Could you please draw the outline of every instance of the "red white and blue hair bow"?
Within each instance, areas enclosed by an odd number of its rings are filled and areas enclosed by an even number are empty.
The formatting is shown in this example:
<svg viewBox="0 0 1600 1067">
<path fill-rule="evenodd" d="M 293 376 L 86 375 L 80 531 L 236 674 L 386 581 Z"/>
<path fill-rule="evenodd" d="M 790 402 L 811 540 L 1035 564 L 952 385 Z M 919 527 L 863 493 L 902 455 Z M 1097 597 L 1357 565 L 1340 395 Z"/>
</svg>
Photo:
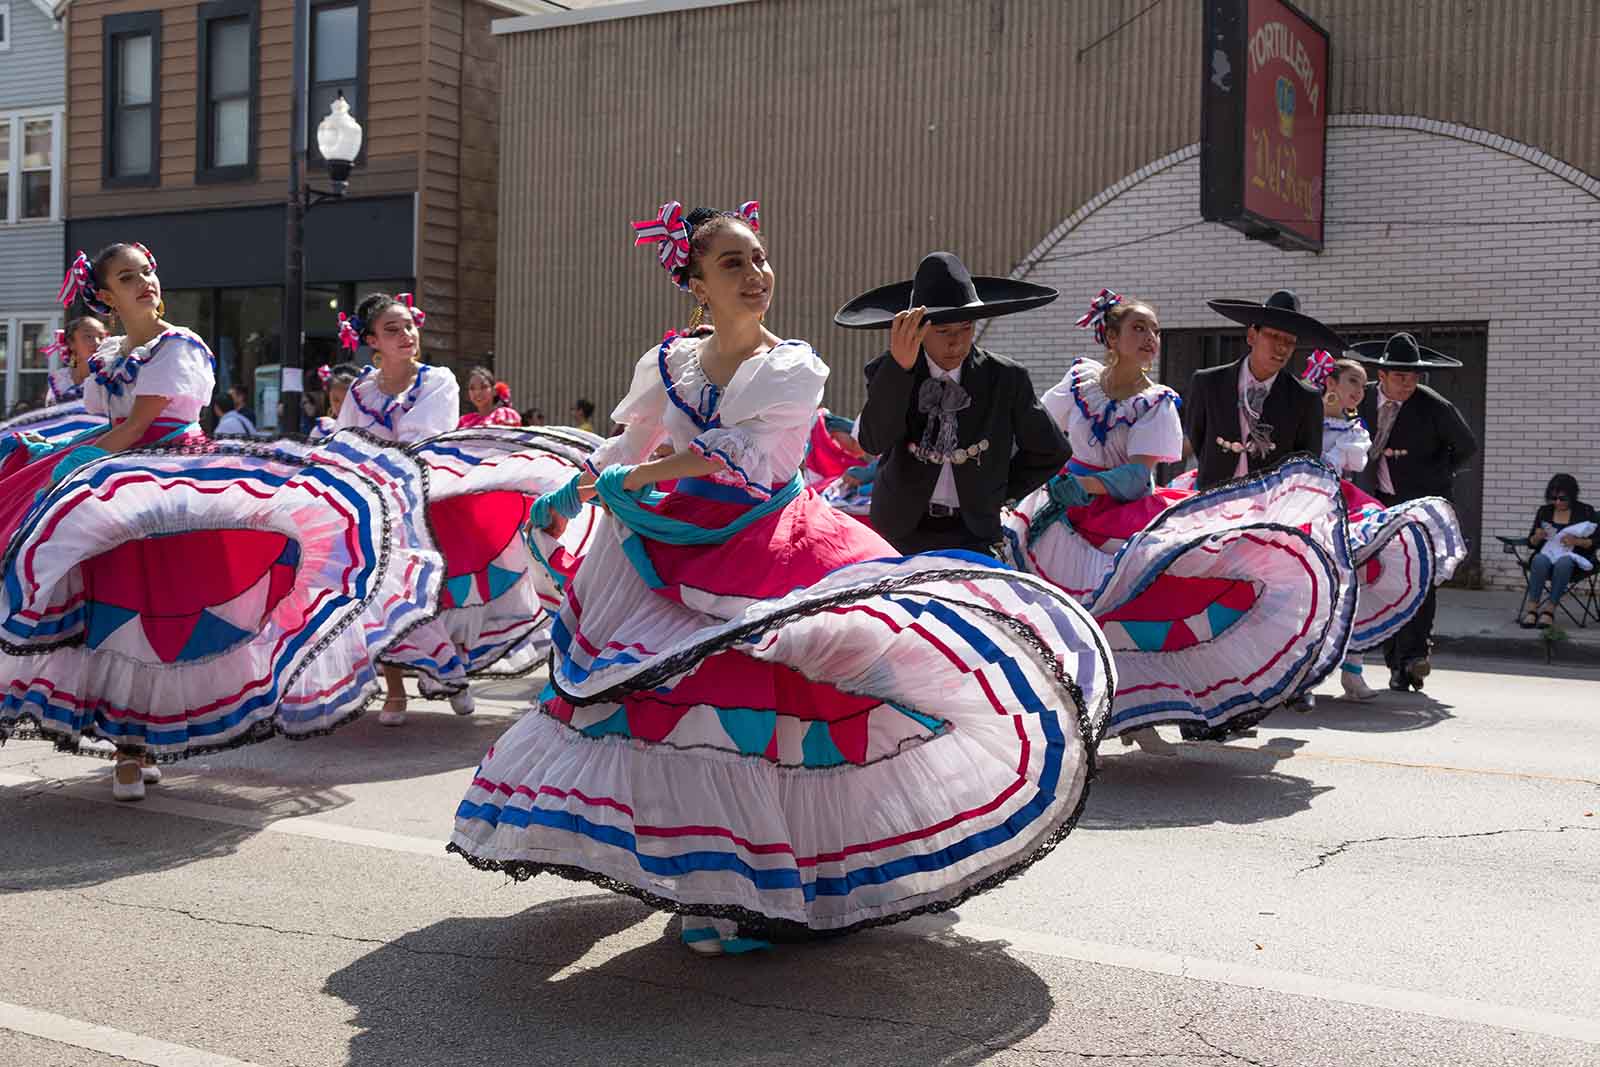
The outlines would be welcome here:
<svg viewBox="0 0 1600 1067">
<path fill-rule="evenodd" d="M 85 297 L 85 303 L 92 299 L 97 287 L 94 280 L 91 263 L 85 252 L 80 250 L 69 267 L 58 292 L 58 302 L 64 307 L 69 307 L 81 296 Z"/>
<path fill-rule="evenodd" d="M 316 373 L 320 383 L 326 389 L 332 377 L 332 367 L 326 363 L 318 367 Z"/>
<path fill-rule="evenodd" d="M 406 306 L 411 313 L 415 325 L 420 328 L 425 323 L 426 313 L 415 304 L 414 294 L 406 292 L 396 294 L 396 300 Z"/>
<path fill-rule="evenodd" d="M 1336 360 L 1327 350 L 1315 350 L 1309 356 L 1305 367 L 1301 375 L 1302 380 L 1314 387 L 1320 389 L 1324 387 L 1327 380 L 1335 370 Z"/>
<path fill-rule="evenodd" d="M 636 234 L 635 245 L 661 244 L 657 259 L 681 290 L 688 286 L 677 279 L 677 272 L 688 265 L 691 254 L 690 240 L 692 233 L 680 201 L 668 201 L 661 206 L 656 217 L 632 222 Z M 754 199 L 742 203 L 736 211 L 727 213 L 742 219 L 753 231 L 760 231 L 760 203 Z"/>
<path fill-rule="evenodd" d="M 1108 311 L 1122 301 L 1121 295 L 1107 288 L 1102 288 L 1091 304 L 1088 312 L 1075 323 L 1079 328 L 1092 328 L 1097 342 L 1104 347 L 1107 341 L 1105 325 L 1105 317 Z"/>
<path fill-rule="evenodd" d="M 131 242 L 130 246 L 142 253 L 147 259 L 153 272 L 159 270 L 156 258 L 150 250 L 140 242 Z"/>
<path fill-rule="evenodd" d="M 362 321 L 341 311 L 338 316 L 339 324 L 338 335 L 340 346 L 353 353 L 359 349 L 361 342 Z"/>
<path fill-rule="evenodd" d="M 676 201 L 669 201 L 661 206 L 656 218 L 634 221 L 632 225 L 636 234 L 635 246 L 657 243 L 661 245 L 658 255 L 659 264 L 671 275 L 687 265 L 690 257 L 689 231 L 681 203 Z"/>
<path fill-rule="evenodd" d="M 49 357 L 64 357 L 71 351 L 67 339 L 66 331 L 57 329 L 55 333 L 54 340 L 40 349 L 40 354 Z"/>
</svg>

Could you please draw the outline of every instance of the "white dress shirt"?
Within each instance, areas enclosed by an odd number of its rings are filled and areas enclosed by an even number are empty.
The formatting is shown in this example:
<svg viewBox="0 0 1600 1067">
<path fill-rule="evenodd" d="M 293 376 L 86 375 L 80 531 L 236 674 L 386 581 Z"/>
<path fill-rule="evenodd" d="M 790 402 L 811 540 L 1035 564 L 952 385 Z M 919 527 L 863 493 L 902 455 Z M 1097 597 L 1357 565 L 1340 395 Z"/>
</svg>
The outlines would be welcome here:
<svg viewBox="0 0 1600 1067">
<path fill-rule="evenodd" d="M 938 478 L 929 502 L 953 508 L 959 508 L 960 502 L 952 466 L 948 460 L 942 464 Z M 960 385 L 962 364 L 952 371 L 946 371 L 924 354 L 931 377 L 937 379 L 948 379 Z"/>
<path fill-rule="evenodd" d="M 1276 373 L 1264 380 L 1260 380 L 1255 377 L 1247 359 L 1241 360 L 1241 369 L 1237 386 L 1240 430 L 1240 443 L 1248 443 L 1250 432 L 1250 426 L 1244 411 L 1246 405 L 1245 400 L 1249 385 L 1258 383 L 1265 386 L 1269 395 L 1277 377 Z M 1234 477 L 1242 477 L 1248 474 L 1248 455 L 1240 451 Z M 1263 409 L 1266 401 L 1263 397 Z"/>
</svg>

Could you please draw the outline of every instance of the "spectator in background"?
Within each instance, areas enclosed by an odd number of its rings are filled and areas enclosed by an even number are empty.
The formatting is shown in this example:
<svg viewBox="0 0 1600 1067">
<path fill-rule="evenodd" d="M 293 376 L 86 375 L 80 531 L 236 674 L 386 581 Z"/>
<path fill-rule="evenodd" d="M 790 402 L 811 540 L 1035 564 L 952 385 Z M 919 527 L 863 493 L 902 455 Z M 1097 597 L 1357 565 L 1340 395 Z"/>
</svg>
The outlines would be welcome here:
<svg viewBox="0 0 1600 1067">
<path fill-rule="evenodd" d="M 218 395 L 213 402 L 213 409 L 218 421 L 212 436 L 217 437 L 233 436 L 252 437 L 257 433 L 253 420 L 244 415 L 238 408 L 233 389 L 228 392 Z"/>
<path fill-rule="evenodd" d="M 537 427 L 547 425 L 547 419 L 544 411 L 540 408 L 535 407 L 527 409 L 521 413 L 522 425 L 526 427 Z"/>
<path fill-rule="evenodd" d="M 1554 611 L 1575 573 L 1580 569 L 1587 571 L 1594 567 L 1596 536 L 1592 528 L 1585 537 L 1581 532 L 1563 533 L 1568 527 L 1597 521 L 1595 507 L 1579 500 L 1579 484 L 1570 473 L 1558 473 L 1550 479 L 1545 492 L 1546 503 L 1537 510 L 1527 541 L 1536 551 L 1529 568 L 1526 598 L 1519 623 L 1523 628 L 1548 627 L 1554 623 Z M 1552 537 L 1558 538 L 1557 551 L 1551 551 L 1548 543 Z M 1548 598 L 1543 595 L 1548 584 Z"/>
<path fill-rule="evenodd" d="M 250 403 L 249 391 L 241 384 L 233 384 L 228 387 L 228 395 L 232 402 L 231 410 L 236 410 L 245 421 L 250 424 L 252 434 L 257 420 L 256 415 Z"/>
<path fill-rule="evenodd" d="M 585 398 L 580 398 L 574 402 L 571 412 L 574 427 L 594 433 L 593 418 L 596 408 L 594 401 Z"/>
<path fill-rule="evenodd" d="M 469 372 L 467 393 L 469 402 L 476 409 L 459 418 L 458 429 L 482 426 L 521 426 L 521 417 L 512 405 L 511 394 L 506 383 L 497 381 L 490 369 L 479 366 Z"/>
</svg>

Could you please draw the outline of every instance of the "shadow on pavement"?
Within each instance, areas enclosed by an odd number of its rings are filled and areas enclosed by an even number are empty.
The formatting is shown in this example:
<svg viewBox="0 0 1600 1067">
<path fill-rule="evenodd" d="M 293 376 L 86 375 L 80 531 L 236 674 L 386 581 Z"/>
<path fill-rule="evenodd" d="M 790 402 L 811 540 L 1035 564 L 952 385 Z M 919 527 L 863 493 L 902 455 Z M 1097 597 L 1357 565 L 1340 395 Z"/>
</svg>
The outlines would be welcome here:
<svg viewBox="0 0 1600 1067">
<path fill-rule="evenodd" d="M 1316 709 L 1306 714 L 1276 710 L 1265 723 L 1271 727 L 1291 730 L 1321 729 L 1365 733 L 1395 733 L 1426 729 L 1453 718 L 1452 704 L 1444 703 L 1425 692 L 1401 693 L 1384 689 L 1369 702 L 1356 702 L 1319 694 Z"/>
<path fill-rule="evenodd" d="M 0 892 L 87 888 L 130 876 L 164 871 L 235 852 L 242 842 L 259 832 L 256 828 L 189 819 L 142 817 L 133 810 L 75 797 L 56 783 L 44 782 L 34 785 L 0 787 L 0 838 L 6 842 L 0 869 Z M 315 795 L 297 798 L 312 811 L 318 810 Z M 94 783 L 109 792 L 109 784 Z"/>
<path fill-rule="evenodd" d="M 185 814 L 182 804 L 200 804 L 223 808 L 245 823 L 270 823 L 280 819 L 326 814 L 352 802 L 344 787 L 460 772 L 462 791 L 483 753 L 512 723 L 507 717 L 457 716 L 447 712 L 414 714 L 403 728 L 380 727 L 373 712 L 327 736 L 295 741 L 279 738 L 164 766 L 164 782 L 148 788 L 147 800 L 131 806 L 109 803 L 111 762 L 99 758 L 63 756 L 42 742 L 12 742 L 38 748 L 38 774 L 63 776 L 22 785 L 0 787 L 0 838 L 7 842 L 0 868 L 0 891 L 81 888 L 132 875 L 161 871 L 231 853 L 261 828 L 204 818 L 145 818 L 145 813 Z"/>
<path fill-rule="evenodd" d="M 603 947 L 586 960 L 596 943 L 644 921 L 659 926 L 663 916 L 628 898 L 606 894 L 543 903 L 510 918 L 450 919 L 402 937 L 331 975 L 323 990 L 355 1007 L 359 1035 L 351 1040 L 347 1063 L 353 1067 L 397 1067 L 451 1063 L 673 1064 L 817 1062 L 823 1064 L 977 1064 L 1042 1028 L 1054 1003 L 1044 980 L 997 945 L 941 932 L 922 938 L 865 934 L 716 960 L 693 957 L 677 940 L 678 920 L 670 922 L 667 934 L 613 956 Z"/>
<path fill-rule="evenodd" d="M 1278 763 L 1306 742 L 1281 737 L 1276 743 L 1259 749 L 1191 741 L 1175 746 L 1172 755 L 1153 755 L 1122 749 L 1114 742 L 1102 746 L 1099 771 L 1078 827 L 1095 830 L 1157 829 L 1216 824 L 1243 825 L 1290 817 L 1308 809 L 1315 798 L 1334 787 L 1314 784 L 1309 779 L 1277 770 Z"/>
</svg>

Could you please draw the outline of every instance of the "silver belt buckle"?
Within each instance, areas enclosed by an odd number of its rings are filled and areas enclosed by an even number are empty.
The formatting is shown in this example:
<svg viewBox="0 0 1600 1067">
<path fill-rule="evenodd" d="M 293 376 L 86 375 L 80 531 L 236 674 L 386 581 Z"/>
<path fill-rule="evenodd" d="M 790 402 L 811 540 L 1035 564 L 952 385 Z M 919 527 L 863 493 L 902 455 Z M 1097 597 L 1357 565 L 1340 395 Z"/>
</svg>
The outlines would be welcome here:
<svg viewBox="0 0 1600 1067">
<path fill-rule="evenodd" d="M 928 506 L 928 513 L 931 517 L 940 518 L 947 518 L 954 517 L 959 514 L 959 508 L 931 502 Z"/>
</svg>

